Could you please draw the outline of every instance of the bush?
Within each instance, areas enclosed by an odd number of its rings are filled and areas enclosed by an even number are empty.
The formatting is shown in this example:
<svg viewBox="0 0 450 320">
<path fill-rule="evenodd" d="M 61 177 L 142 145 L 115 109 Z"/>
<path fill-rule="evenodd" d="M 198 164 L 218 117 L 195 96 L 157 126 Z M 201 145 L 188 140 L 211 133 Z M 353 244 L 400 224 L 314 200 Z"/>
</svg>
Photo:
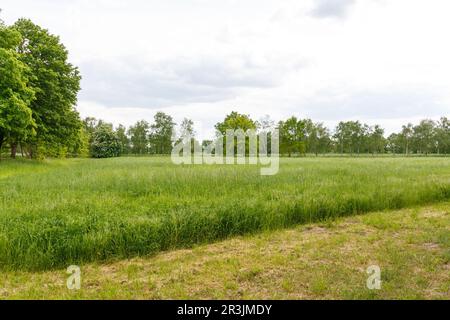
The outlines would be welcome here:
<svg viewBox="0 0 450 320">
<path fill-rule="evenodd" d="M 121 153 L 121 149 L 120 142 L 118 138 L 109 125 L 102 125 L 97 128 L 93 134 L 92 140 L 91 151 L 91 156 L 94 158 L 103 158 L 118 157 Z"/>
</svg>

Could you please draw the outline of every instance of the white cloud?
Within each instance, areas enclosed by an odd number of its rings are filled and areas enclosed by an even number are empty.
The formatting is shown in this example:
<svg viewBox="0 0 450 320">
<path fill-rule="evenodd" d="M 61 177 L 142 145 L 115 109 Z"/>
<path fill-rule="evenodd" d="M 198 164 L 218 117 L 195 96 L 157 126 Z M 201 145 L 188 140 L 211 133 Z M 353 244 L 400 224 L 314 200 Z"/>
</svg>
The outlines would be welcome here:
<svg viewBox="0 0 450 320">
<path fill-rule="evenodd" d="M 83 75 L 82 88 L 80 100 L 90 100 L 112 107 L 121 107 L 158 108 L 179 104 L 222 101 L 244 93 L 249 90 L 259 88 L 270 88 L 280 86 L 285 74 L 303 67 L 302 63 L 294 59 L 288 63 L 284 61 L 271 62 L 270 59 L 256 59 L 250 56 L 218 56 L 203 56 L 181 57 L 153 62 L 147 62 L 144 57 L 136 56 L 118 58 L 110 60 L 86 60 L 80 64 L 80 70 Z"/>
<path fill-rule="evenodd" d="M 172 113 L 175 119 L 189 117 L 209 128 L 233 109 L 248 113 L 256 119 L 270 113 L 275 121 L 291 115 L 306 116 L 331 124 L 342 119 L 358 118 L 371 123 L 378 122 L 390 130 L 401 127 L 405 120 L 450 115 L 450 46 L 447 40 L 450 21 L 447 17 L 450 3 L 444 0 L 389 0 L 311 0 L 303 1 L 249 0 L 243 1 L 179 0 L 157 1 L 84 0 L 62 1 L 2 0 L 2 18 L 9 24 L 23 15 L 59 35 L 71 53 L 70 58 L 81 70 L 83 77 L 78 109 L 83 116 L 93 115 L 117 123 L 129 124 L 141 118 L 151 119 L 157 109 Z"/>
<path fill-rule="evenodd" d="M 341 18 L 345 17 L 347 13 L 350 8 L 355 2 L 355 0 L 316 0 L 315 5 L 311 13 L 313 16 L 321 18 L 337 17 Z"/>
</svg>

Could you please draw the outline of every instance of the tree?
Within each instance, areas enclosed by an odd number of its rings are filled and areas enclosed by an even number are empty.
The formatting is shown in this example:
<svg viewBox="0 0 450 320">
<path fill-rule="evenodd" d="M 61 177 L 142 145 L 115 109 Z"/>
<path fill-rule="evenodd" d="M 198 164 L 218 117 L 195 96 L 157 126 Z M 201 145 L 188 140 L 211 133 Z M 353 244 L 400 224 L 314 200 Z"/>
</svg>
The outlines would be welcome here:
<svg viewBox="0 0 450 320">
<path fill-rule="evenodd" d="M 159 155 L 167 154 L 171 154 L 173 145 L 172 144 L 172 135 L 173 137 L 175 123 L 173 121 L 172 117 L 162 112 L 157 112 L 154 117 L 154 123 L 150 127 L 150 134 L 149 139 L 151 152 L 154 154 L 161 154 Z"/>
<path fill-rule="evenodd" d="M 347 122 L 342 122 L 342 121 L 336 126 L 334 137 L 336 141 L 339 146 L 340 152 L 342 155 L 345 151 L 349 151 L 351 146 L 352 141 L 351 140 L 352 133 Z"/>
<path fill-rule="evenodd" d="M 90 142 L 91 137 L 84 126 L 81 126 L 79 130 L 77 139 L 75 139 L 76 141 L 72 149 L 72 156 L 77 157 L 87 157 L 90 155 L 91 145 L 91 140 Z"/>
<path fill-rule="evenodd" d="M 250 118 L 250 116 L 233 111 L 228 115 L 225 118 L 223 122 L 220 122 L 215 125 L 216 130 L 221 134 L 225 135 L 227 130 L 236 130 L 241 129 L 245 132 L 251 129 L 257 129 L 258 124 Z"/>
<path fill-rule="evenodd" d="M 220 136 L 221 135 L 225 137 L 224 142 L 224 148 L 223 146 L 224 155 L 227 154 L 227 143 L 226 139 L 227 131 L 230 130 L 232 131 L 241 130 L 245 133 L 249 130 L 256 130 L 258 127 L 258 123 L 255 121 L 248 115 L 238 113 L 238 112 L 233 111 L 225 117 L 224 121 L 220 122 L 215 125 L 216 134 Z M 245 143 L 244 140 L 240 140 L 235 136 L 234 136 L 232 145 L 234 145 L 234 154 L 238 154 L 238 149 L 242 147 L 245 151 L 245 154 L 249 154 L 250 150 L 249 146 L 250 142 L 249 137 L 245 137 Z"/>
<path fill-rule="evenodd" d="M 387 139 L 387 150 L 393 154 L 398 154 L 403 152 L 403 141 L 401 135 L 401 134 L 392 133 Z"/>
<path fill-rule="evenodd" d="M 194 138 L 195 136 L 194 124 L 192 120 L 185 118 L 181 121 L 180 128 L 178 136 L 178 141 L 181 141 L 187 138 Z"/>
<path fill-rule="evenodd" d="M 98 122 L 96 118 L 92 117 L 88 117 L 83 120 L 83 124 L 86 131 L 91 137 L 95 131 L 96 127 L 98 126 Z"/>
<path fill-rule="evenodd" d="M 329 129 L 325 127 L 322 123 L 318 123 L 314 126 L 316 126 L 317 142 L 317 150 L 315 150 L 319 153 L 325 153 L 330 150 L 329 149 L 331 145 L 331 141 Z"/>
<path fill-rule="evenodd" d="M 351 132 L 351 153 L 356 153 L 360 154 L 363 147 L 364 142 L 368 126 L 364 125 L 363 125 L 358 121 L 349 121 L 348 124 L 350 128 Z"/>
<path fill-rule="evenodd" d="M 415 126 L 413 129 L 413 138 L 415 150 L 418 153 L 423 153 L 427 155 L 435 150 L 436 146 L 435 131 L 436 123 L 431 120 L 422 120 L 419 125 Z"/>
<path fill-rule="evenodd" d="M 280 152 L 286 154 L 286 152 L 290 158 L 294 154 L 304 154 L 306 151 L 306 122 L 299 120 L 294 116 L 284 121 L 279 122 L 280 142 Z"/>
<path fill-rule="evenodd" d="M 304 120 L 305 128 L 305 135 L 306 153 L 313 153 L 317 156 L 318 152 L 317 149 L 318 143 L 318 139 L 316 127 L 314 123 L 311 119 L 306 119 Z"/>
<path fill-rule="evenodd" d="M 116 157 L 120 156 L 121 149 L 120 142 L 118 138 L 112 129 L 110 125 L 106 124 L 102 124 L 96 128 L 93 135 L 93 139 L 91 149 L 92 157 L 97 158 L 103 158 Z"/>
<path fill-rule="evenodd" d="M 349 121 L 345 122 L 340 122 L 336 128 L 334 137 L 339 145 L 341 153 L 351 153 L 349 154 L 359 153 L 363 150 L 365 145 L 366 133 L 368 129 L 368 125 L 363 125 L 358 121 Z"/>
<path fill-rule="evenodd" d="M 18 46 L 22 40 L 22 37 L 20 33 L 10 27 L 7 27 L 1 19 L 0 20 L 0 48 L 12 50 L 16 51 L 16 50 Z"/>
<path fill-rule="evenodd" d="M 80 129 L 82 125 L 79 116 L 74 107 L 77 100 L 77 95 L 80 89 L 80 75 L 78 69 L 68 62 L 68 51 L 60 42 L 59 37 L 52 35 L 46 30 L 34 24 L 30 20 L 20 19 L 13 25 L 13 29 L 18 31 L 22 38 L 17 50 L 21 61 L 29 67 L 33 75 L 30 79 L 30 86 L 36 91 L 36 98 L 31 102 L 30 106 L 36 126 L 36 136 L 28 136 L 27 142 L 32 155 L 38 152 L 44 155 L 53 155 L 70 151 L 76 146 L 78 142 Z"/>
<path fill-rule="evenodd" d="M 413 126 L 411 123 L 407 123 L 409 124 L 402 126 L 402 131 L 400 134 L 399 138 L 403 143 L 403 148 L 406 155 L 408 155 L 410 152 L 410 147 L 411 141 L 413 137 Z"/>
<path fill-rule="evenodd" d="M 272 154 L 272 136 L 275 129 L 278 129 L 275 123 L 276 122 L 272 120 L 269 115 L 265 115 L 265 116 L 261 118 L 257 124 L 256 124 L 259 129 L 259 133 L 261 134 L 262 133 L 266 134 L 267 140 L 265 145 L 267 154 Z M 260 141 L 258 136 L 258 146 L 259 148 Z"/>
<path fill-rule="evenodd" d="M 15 158 L 18 143 L 23 140 L 34 135 L 35 123 L 32 117 L 32 111 L 29 107 L 35 96 L 34 90 L 29 87 L 29 68 L 19 60 L 19 57 L 15 50 L 21 40 L 20 34 L 10 28 L 6 27 L 0 21 L 0 155 L 3 144 L 8 140 L 11 146 L 11 157 Z"/>
<path fill-rule="evenodd" d="M 202 148 L 202 150 L 206 150 L 210 145 L 214 143 L 214 141 L 212 140 L 203 140 L 201 144 Z M 214 151 L 213 152 L 214 154 Z"/>
<path fill-rule="evenodd" d="M 140 155 L 148 153 L 148 147 L 149 143 L 148 138 L 150 126 L 149 123 L 144 120 L 138 122 L 133 126 L 128 129 L 128 136 L 130 136 L 131 148 L 131 153 Z"/>
<path fill-rule="evenodd" d="M 126 133 L 126 129 L 124 126 L 120 124 L 116 130 L 115 133 L 119 140 L 121 148 L 121 154 L 129 154 L 131 150 L 130 145 L 130 140 Z"/>
<path fill-rule="evenodd" d="M 269 115 L 266 115 L 260 119 L 259 122 L 259 127 L 261 131 L 266 132 L 271 132 L 276 127 L 275 123 L 276 122 L 272 120 Z"/>
<path fill-rule="evenodd" d="M 438 153 L 442 153 L 446 154 L 450 153 L 450 121 L 447 117 L 442 117 L 438 123 L 436 130 L 437 150 Z"/>
<path fill-rule="evenodd" d="M 321 123 L 315 123 L 309 119 L 304 120 L 305 128 L 306 152 L 315 154 L 316 156 L 320 153 L 325 153 L 328 149 L 330 145 L 330 135 L 328 129 Z"/>
<path fill-rule="evenodd" d="M 202 146 L 199 141 L 195 139 L 196 131 L 195 133 L 194 126 L 194 122 L 190 119 L 184 118 L 181 122 L 179 131 L 177 137 L 173 137 L 176 141 L 176 145 L 182 143 L 186 145 L 184 146 L 190 145 L 191 153 L 194 153 L 196 149 L 197 150 L 202 150 Z"/>
<path fill-rule="evenodd" d="M 368 134 L 367 137 L 368 147 L 368 151 L 373 154 L 376 153 L 384 153 L 386 145 L 386 141 L 384 137 L 384 129 L 382 129 L 379 125 L 375 125 L 374 127 L 369 128 Z"/>
</svg>

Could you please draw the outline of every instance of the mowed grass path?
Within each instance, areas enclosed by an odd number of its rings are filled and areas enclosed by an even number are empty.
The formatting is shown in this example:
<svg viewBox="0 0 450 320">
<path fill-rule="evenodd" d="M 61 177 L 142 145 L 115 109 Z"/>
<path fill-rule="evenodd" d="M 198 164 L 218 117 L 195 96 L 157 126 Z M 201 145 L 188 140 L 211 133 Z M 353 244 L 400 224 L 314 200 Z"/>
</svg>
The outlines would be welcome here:
<svg viewBox="0 0 450 320">
<path fill-rule="evenodd" d="M 393 209 L 450 200 L 450 158 L 330 158 L 282 159 L 280 174 L 273 176 L 260 176 L 259 168 L 252 166 L 173 166 L 169 158 L 120 158 L 103 160 L 81 159 L 38 162 L 24 161 L 0 161 L 0 268 L 41 270 L 116 258 L 124 258 L 215 241 L 226 237 L 282 228 L 349 215 L 387 209 Z"/>
</svg>

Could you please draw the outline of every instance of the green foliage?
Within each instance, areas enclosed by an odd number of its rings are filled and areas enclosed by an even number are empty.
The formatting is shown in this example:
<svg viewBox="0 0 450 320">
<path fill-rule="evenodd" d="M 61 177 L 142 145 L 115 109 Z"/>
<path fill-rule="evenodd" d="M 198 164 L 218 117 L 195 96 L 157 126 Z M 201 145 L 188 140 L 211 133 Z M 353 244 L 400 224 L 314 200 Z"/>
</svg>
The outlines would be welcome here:
<svg viewBox="0 0 450 320">
<path fill-rule="evenodd" d="M 196 150 L 202 150 L 202 146 L 199 141 L 195 139 L 196 131 L 195 133 L 194 126 L 194 122 L 190 119 L 184 118 L 181 123 L 179 131 L 176 137 L 175 138 L 176 140 L 176 144 L 184 143 L 187 147 L 190 143 L 191 148 L 190 149 L 191 154 L 195 153 Z M 181 150 L 180 154 L 181 156 L 183 152 Z"/>
<path fill-rule="evenodd" d="M 88 157 L 90 153 L 90 136 L 84 126 L 83 126 L 79 128 L 78 136 L 74 145 L 73 146 L 72 155 L 75 157 Z"/>
<path fill-rule="evenodd" d="M 215 128 L 218 135 L 223 135 L 226 139 L 227 130 L 232 130 L 234 131 L 239 130 L 243 130 L 245 133 L 249 130 L 256 130 L 259 125 L 256 121 L 252 120 L 249 115 L 241 114 L 234 111 L 225 117 L 224 122 L 220 122 L 215 125 Z M 239 146 L 238 145 L 239 142 L 236 136 L 234 139 L 234 153 L 237 154 Z M 245 142 L 245 151 L 248 155 L 249 145 L 249 139 L 250 138 L 246 137 Z M 224 145 L 223 149 L 225 155 L 226 152 L 226 146 L 227 142 L 224 138 Z"/>
<path fill-rule="evenodd" d="M 106 124 L 102 124 L 97 127 L 93 134 L 92 141 L 91 149 L 91 153 L 92 157 L 97 158 L 105 158 L 116 157 L 120 156 L 121 152 L 121 146 L 120 141 L 115 132 L 113 131 L 111 126 Z"/>
<path fill-rule="evenodd" d="M 34 135 L 34 122 L 32 118 L 32 113 L 28 106 L 27 102 L 22 99 L 18 94 L 11 93 L 9 97 L 0 97 L 0 140 L 7 138 L 15 142 L 28 136 Z M 1 58 L 1 51 L 0 53 L 0 60 Z M 1 73 L 1 66 L 0 71 Z"/>
<path fill-rule="evenodd" d="M 30 86 L 36 91 L 36 98 L 30 104 L 36 126 L 36 136 L 26 140 L 31 153 L 38 152 L 48 155 L 54 156 L 55 153 L 73 152 L 79 143 L 81 123 L 79 116 L 74 108 L 80 88 L 80 75 L 77 68 L 68 63 L 68 53 L 66 49 L 60 42 L 59 37 L 52 35 L 46 30 L 25 19 L 19 19 L 12 28 L 21 34 L 22 40 L 18 46 L 19 59 L 28 66 L 33 77 L 30 78 Z"/>
<path fill-rule="evenodd" d="M 437 122 L 430 120 L 423 120 L 417 125 L 409 124 L 403 127 L 400 133 L 391 135 L 388 139 L 389 148 L 391 152 L 396 153 L 411 154 L 423 154 L 427 155 L 431 153 L 438 154 L 450 154 L 450 129 L 449 120 L 445 117 L 443 117 Z"/>
<path fill-rule="evenodd" d="M 162 112 L 157 112 L 154 117 L 154 123 L 150 127 L 149 144 L 150 142 L 150 150 L 152 154 L 157 154 L 161 155 L 166 154 L 170 154 L 172 151 L 172 135 L 173 137 L 175 123 L 173 121 L 172 117 Z"/>
<path fill-rule="evenodd" d="M 216 124 L 214 128 L 223 135 L 225 135 L 227 130 L 235 130 L 242 129 L 244 132 L 248 130 L 257 128 L 257 123 L 251 119 L 249 115 L 240 114 L 240 113 L 234 111 L 225 117 L 224 121 Z"/>
<path fill-rule="evenodd" d="M 305 121 L 300 120 L 295 117 L 291 117 L 285 121 L 281 121 L 279 124 L 280 138 L 280 152 L 283 154 L 288 154 L 290 158 L 291 154 L 304 154 L 306 150 L 306 125 Z"/>
<path fill-rule="evenodd" d="M 128 137 L 126 133 L 126 129 L 123 125 L 119 125 L 115 132 L 119 140 L 121 148 L 121 154 L 130 154 L 131 150 L 130 144 L 130 140 Z"/>
<path fill-rule="evenodd" d="M 419 125 L 415 126 L 413 129 L 413 138 L 415 150 L 418 153 L 423 153 L 427 154 L 432 153 L 435 148 L 435 127 L 436 125 L 434 121 L 430 120 L 422 120 Z"/>
<path fill-rule="evenodd" d="M 34 135 L 35 122 L 32 117 L 32 112 L 29 106 L 33 100 L 35 92 L 29 86 L 29 80 L 28 75 L 29 71 L 28 67 L 19 60 L 19 56 L 14 50 L 20 41 L 20 34 L 10 28 L 0 25 L 0 124 L 0 150 L 6 139 L 14 146 L 12 155 L 15 156 L 15 147 L 19 141 L 25 139 Z"/>
<path fill-rule="evenodd" d="M 193 138 L 195 135 L 194 124 L 192 120 L 185 118 L 184 118 L 180 126 L 178 141 L 182 141 L 183 140 L 186 138 Z"/>
<path fill-rule="evenodd" d="M 147 154 L 149 149 L 149 140 L 148 138 L 150 126 L 148 122 L 144 120 L 138 121 L 135 125 L 130 127 L 128 131 L 128 135 L 130 136 L 131 150 L 133 154 L 140 155 Z"/>
<path fill-rule="evenodd" d="M 352 154 L 361 152 L 361 146 L 363 145 L 364 135 L 364 128 L 359 121 L 349 121 L 347 122 L 340 122 L 336 128 L 335 134 L 334 136 L 339 147 L 341 153 L 348 153 Z"/>
<path fill-rule="evenodd" d="M 436 129 L 436 139 L 437 153 L 444 153 L 449 154 L 450 152 L 450 121 L 447 117 L 442 117 L 439 122 L 438 126 Z"/>
<path fill-rule="evenodd" d="M 21 34 L 17 31 L 4 25 L 0 19 L 0 48 L 7 49 L 15 50 L 22 40 Z"/>
</svg>

